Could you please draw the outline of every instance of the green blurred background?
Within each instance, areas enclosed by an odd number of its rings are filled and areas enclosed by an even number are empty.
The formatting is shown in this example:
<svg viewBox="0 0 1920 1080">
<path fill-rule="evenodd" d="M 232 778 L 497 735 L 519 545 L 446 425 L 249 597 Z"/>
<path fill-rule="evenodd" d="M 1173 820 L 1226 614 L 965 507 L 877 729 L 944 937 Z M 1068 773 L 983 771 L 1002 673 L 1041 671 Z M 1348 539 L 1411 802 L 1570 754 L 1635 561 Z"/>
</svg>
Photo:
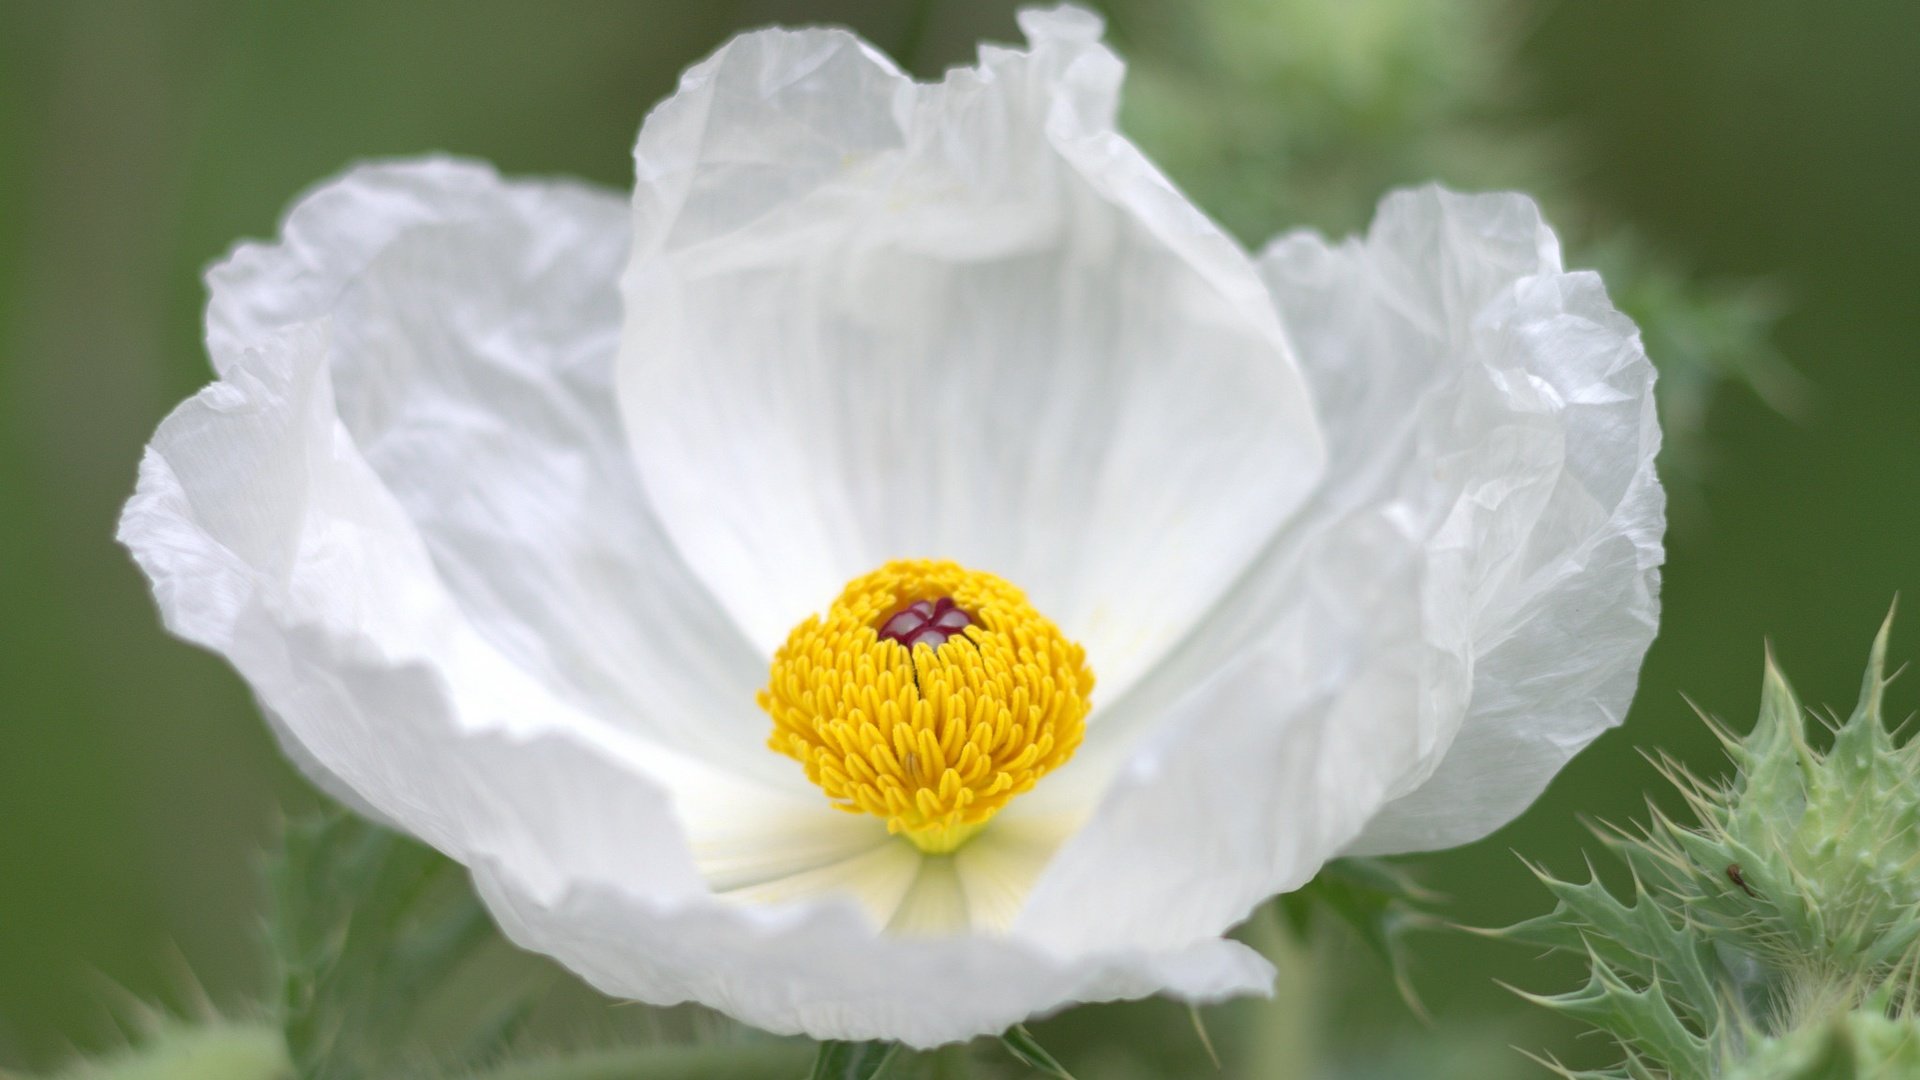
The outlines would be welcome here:
<svg viewBox="0 0 1920 1080">
<path fill-rule="evenodd" d="M 110 537 L 142 446 L 161 416 L 210 377 L 199 342 L 200 270 L 239 238 L 269 236 L 292 197 L 356 159 L 444 150 L 489 159 L 509 173 L 568 174 L 623 188 L 636 124 L 682 69 L 740 28 L 776 21 L 847 22 L 924 75 L 969 58 L 977 38 L 1016 39 L 1010 5 L 999 1 L 578 3 L 0 3 L 0 1067 L 40 1067 L 116 1039 L 106 986 L 179 1006 L 197 981 L 235 1010 L 260 988 L 256 857 L 280 814 L 312 798 L 279 759 L 240 682 L 216 659 L 164 637 L 140 576 Z M 1621 266 L 1609 284 L 1670 317 L 1648 338 L 1670 378 L 1675 512 L 1662 623 L 1629 724 L 1577 760 L 1526 817 L 1479 846 L 1409 861 L 1463 923 L 1495 925 L 1547 906 L 1513 851 L 1572 873 L 1586 841 L 1578 815 L 1627 819 L 1656 780 L 1635 751 L 1657 745 L 1713 772 L 1718 756 L 1679 693 L 1745 727 L 1756 703 L 1762 640 L 1769 637 L 1807 700 L 1849 704 L 1872 629 L 1896 591 L 1920 595 L 1920 275 L 1920 7 L 1909 0 L 1423 4 L 1416 2 L 1110 3 L 1114 41 L 1136 66 L 1128 117 L 1150 154 L 1252 244 L 1283 223 L 1349 230 L 1386 185 L 1435 175 L 1458 185 L 1542 188 L 1576 263 Z M 1569 987 L 1575 970 L 1461 936 L 1418 938 L 1412 976 L 1435 1019 L 1425 1028 L 1404 1008 L 1371 955 L 1338 938 L 1311 947 L 1328 989 L 1311 1000 L 1215 1011 L 1226 1044 L 1289 1009 L 1345 1076 L 1459 1076 L 1544 1075 L 1504 1047 L 1550 1048 L 1573 1061 L 1605 1061 L 1606 1050 L 1498 989 L 1496 977 L 1539 990 Z M 1094 1077 L 1127 1058 L 1175 1074 L 1196 1066 L 1183 1011 L 1155 1003 L 1084 1010 L 1043 1029 L 1056 1051 Z M 1692 293 L 1698 279 L 1763 280 L 1784 314 L 1770 338 L 1800 379 L 1767 366 L 1753 293 Z M 1719 368 L 1759 381 L 1773 406 L 1735 380 L 1706 396 Z M 1920 629 L 1896 628 L 1896 655 L 1920 656 Z M 1659 258 L 1617 254 L 1628 230 Z"/>
</svg>

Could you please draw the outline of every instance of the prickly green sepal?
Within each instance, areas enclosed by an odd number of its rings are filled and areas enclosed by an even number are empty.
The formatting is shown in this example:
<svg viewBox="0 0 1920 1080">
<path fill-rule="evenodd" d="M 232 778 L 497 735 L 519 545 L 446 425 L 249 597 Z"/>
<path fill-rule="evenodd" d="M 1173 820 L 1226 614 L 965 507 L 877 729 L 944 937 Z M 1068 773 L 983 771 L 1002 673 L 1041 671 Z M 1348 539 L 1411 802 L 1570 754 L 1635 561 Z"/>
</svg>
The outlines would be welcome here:
<svg viewBox="0 0 1920 1080">
<path fill-rule="evenodd" d="M 1784 1077 L 1919 1075 L 1920 1030 L 1913 1027 L 1914 983 L 1920 970 L 1920 742 L 1896 740 L 1883 718 L 1888 625 L 1876 637 L 1856 708 L 1845 722 L 1833 718 L 1830 748 L 1823 751 L 1792 688 L 1768 653 L 1759 717 L 1749 735 L 1737 738 L 1716 724 L 1735 770 L 1726 783 L 1704 783 L 1671 759 L 1654 762 L 1679 789 L 1695 820 L 1684 825 L 1652 806 L 1644 829 L 1604 833 L 1601 840 L 1632 870 L 1632 891 L 1624 901 L 1596 880 L 1577 885 L 1539 874 L 1558 902 L 1552 913 L 1503 930 L 1495 936 L 1586 956 L 1592 976 L 1580 991 L 1532 999 L 1609 1031 L 1630 1056 L 1617 1071 L 1597 1076 Z"/>
</svg>

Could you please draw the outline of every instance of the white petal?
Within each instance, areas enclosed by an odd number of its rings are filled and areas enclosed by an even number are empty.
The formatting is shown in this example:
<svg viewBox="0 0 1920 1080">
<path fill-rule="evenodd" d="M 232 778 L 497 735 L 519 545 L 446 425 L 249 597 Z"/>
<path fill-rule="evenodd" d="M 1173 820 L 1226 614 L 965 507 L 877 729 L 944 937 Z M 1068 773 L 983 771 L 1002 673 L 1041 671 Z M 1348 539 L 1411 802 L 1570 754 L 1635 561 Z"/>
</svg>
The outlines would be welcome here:
<svg viewBox="0 0 1920 1080">
<path fill-rule="evenodd" d="M 1088 649 L 1103 695 L 1116 695 L 1206 608 L 1314 484 L 1323 454 L 1306 393 L 1263 285 L 1246 255 L 1187 202 L 1111 126 L 1121 65 L 1098 41 L 1098 19 L 1067 8 L 1023 15 L 1030 50 L 982 49 L 982 64 L 918 86 L 858 39 L 838 31 L 768 31 L 739 37 L 686 75 L 677 94 L 649 115 L 636 149 L 635 250 L 624 281 L 628 318 L 621 351 L 620 400 L 644 481 L 674 541 L 755 641 L 769 650 L 852 577 L 894 557 L 950 557 L 1008 578 Z"/>
<path fill-rule="evenodd" d="M 738 789 L 709 785 L 691 797 L 676 798 L 676 808 L 689 825 L 696 863 L 707 882 L 726 899 L 737 902 L 766 903 L 846 895 L 855 900 L 876 925 L 893 933 L 998 935 L 1009 929 L 1047 863 L 1085 817 L 1019 811 L 1000 814 L 987 830 L 950 856 L 926 857 L 903 838 L 890 836 L 872 816 L 822 811 L 819 798 L 810 805 L 781 804 L 765 797 L 743 800 Z M 720 807 L 703 796 L 709 791 L 728 802 Z"/>
<path fill-rule="evenodd" d="M 966 894 L 954 860 L 949 858 L 921 858 L 918 873 L 887 926 L 887 932 L 893 935 L 924 936 L 963 933 L 970 924 Z"/>
<path fill-rule="evenodd" d="M 616 281 L 627 250 L 629 211 L 621 199 L 570 184 L 504 181 L 483 166 L 444 159 L 361 167 L 307 195 L 290 213 L 277 244 L 243 246 L 210 272 L 209 345 L 219 369 L 230 371 L 241 348 L 289 325 L 325 317 L 330 327 L 328 363 L 339 415 L 359 451 L 411 520 L 466 618 L 497 648 L 578 705 L 675 746 L 758 773 L 765 783 L 797 785 L 797 772 L 764 751 L 766 720 L 750 699 L 766 664 L 678 559 L 641 492 L 612 401 L 612 367 L 621 313 Z"/>
<path fill-rule="evenodd" d="M 1328 417 L 1329 428 L 1366 429 L 1381 417 L 1411 411 L 1415 399 L 1447 396 L 1449 368 L 1465 367 L 1494 389 L 1511 412 L 1551 418 L 1560 438 L 1551 458 L 1525 466 L 1527 490 L 1485 484 L 1454 507 L 1434 539 L 1435 556 L 1459 578 L 1458 595 L 1444 614 L 1470 642 L 1474 676 L 1470 705 L 1430 776 L 1382 811 L 1351 850 L 1360 854 L 1435 849 L 1479 839 L 1524 810 L 1570 757 L 1625 717 L 1645 651 L 1656 633 L 1665 500 L 1653 464 L 1660 442 L 1653 395 L 1654 374 L 1632 323 L 1613 308 L 1596 274 L 1563 272 L 1556 240 L 1530 201 L 1517 195 L 1468 197 L 1430 188 L 1388 199 L 1367 242 L 1329 251 L 1312 237 L 1290 237 L 1271 248 L 1263 263 L 1302 349 L 1326 410 L 1336 381 L 1351 392 L 1360 358 L 1396 341 L 1410 354 L 1424 338 L 1432 366 L 1406 368 L 1377 380 L 1364 402 L 1348 395 L 1352 415 Z M 1485 422 L 1473 398 L 1455 394 L 1456 422 Z M 1447 318 L 1464 332 L 1464 344 L 1438 341 L 1430 327 Z M 1346 305 L 1327 302 L 1334 294 L 1357 298 Z"/>
<path fill-rule="evenodd" d="M 696 999 L 770 1030 L 843 1038 L 897 1038 L 919 1046 L 972 1037 L 1075 1002 L 1167 992 L 1202 1000 L 1262 990 L 1272 970 L 1246 948 L 1222 940 L 1161 952 L 1114 946 L 1065 960 L 1011 939 L 887 937 L 845 895 L 748 906 L 713 896 L 676 819 L 683 808 L 775 797 L 667 753 L 558 697 L 475 631 L 437 572 L 426 542 L 336 417 L 325 323 L 278 330 L 225 355 L 224 378 L 175 411 L 155 437 L 120 533 L 152 580 L 170 628 L 229 657 L 254 690 L 294 754 L 331 786 L 468 865 L 497 920 L 522 945 L 557 957 L 613 994 L 662 1003 Z"/>
<path fill-rule="evenodd" d="M 1130 939 L 1163 946 L 1216 931 L 1268 895 L 1300 885 L 1330 856 L 1447 846 L 1477 838 L 1522 810 L 1570 755 L 1622 717 L 1655 622 L 1663 501 L 1651 464 L 1658 443 L 1650 369 L 1631 324 L 1611 308 L 1594 276 L 1561 272 L 1557 245 L 1530 202 L 1518 196 L 1463 197 L 1432 188 L 1388 198 L 1369 237 L 1331 248 L 1314 236 L 1285 237 L 1264 262 L 1322 410 L 1330 455 L 1326 483 L 1267 553 L 1168 659 L 1121 702 L 1057 782 L 1085 788 L 1117 775 L 1101 806 L 1045 873 L 1015 931 L 1057 941 Z M 1126 904 L 1086 905 L 1086 896 L 1125 897 Z"/>
<path fill-rule="evenodd" d="M 877 936 L 852 906 L 758 907 L 650 903 L 615 889 L 589 884 L 547 901 L 528 892 L 505 866 L 483 858 L 474 863 L 476 883 L 505 932 L 524 946 L 553 956 L 610 995 L 663 1004 L 700 1000 L 756 1027 L 776 1033 L 843 1039 L 884 1038 L 922 1048 L 1000 1031 L 1022 1020 L 1075 1003 L 1133 998 L 1161 992 L 1197 1002 L 1269 992 L 1273 970 L 1258 954 L 1235 942 L 1215 939 L 1164 952 L 1107 950 L 1067 962 L 1012 939 L 951 936 Z"/>
<path fill-rule="evenodd" d="M 805 900 L 851 898 L 859 904 L 874 927 L 886 927 L 892 922 L 906 897 L 915 887 L 926 859 L 910 844 L 879 831 L 857 854 L 822 862 L 793 873 L 726 891 L 725 898 L 749 905 L 764 905 Z M 948 924 L 948 928 L 966 929 L 963 920 Z"/>
<path fill-rule="evenodd" d="M 693 823 L 690 837 L 696 863 L 712 889 L 736 895 L 858 859 L 893 841 L 876 819 L 832 810 L 816 790 L 809 797 L 790 801 L 769 796 L 742 803 L 733 792 L 715 791 L 725 802 L 703 798 L 703 791 L 680 799 L 682 819 Z M 878 924 L 891 916 L 891 906 L 873 903 Z"/>
<path fill-rule="evenodd" d="M 1179 668 L 1165 680 L 1158 670 L 1119 706 L 1118 728 L 1151 727 L 1131 745 L 1110 738 L 1086 749 L 1058 779 L 1070 785 L 1100 776 L 1108 787 L 1082 830 L 1068 841 L 1044 871 L 1012 930 L 1022 938 L 1069 950 L 1120 939 L 1148 948 L 1170 948 L 1222 932 L 1272 895 L 1298 888 L 1351 840 L 1419 762 L 1422 729 L 1465 705 L 1465 665 L 1423 639 L 1418 599 L 1423 571 L 1421 552 L 1390 513 L 1371 510 L 1338 515 L 1301 537 L 1281 573 L 1289 584 L 1285 603 L 1270 609 L 1255 642 L 1216 643 L 1231 660 L 1194 685 L 1203 664 L 1184 651 L 1162 668 Z M 1112 758 L 1125 747 L 1117 773 Z"/>
<path fill-rule="evenodd" d="M 646 782 L 632 737 L 557 700 L 473 632 L 438 581 L 418 534 L 340 429 L 326 375 L 324 327 L 308 326 L 277 334 L 228 357 L 226 377 L 180 407 L 163 423 L 143 463 L 139 486 L 122 519 L 121 536 L 151 579 L 169 628 L 227 656 L 247 680 L 300 761 L 319 770 L 323 781 L 458 858 L 484 835 L 493 848 L 521 860 L 527 881 L 552 890 L 574 872 L 647 883 L 661 895 L 685 894 L 702 887 L 657 786 Z M 549 831 L 549 815 L 568 802 L 599 807 L 596 827 L 560 836 Z M 673 766 L 665 755 L 652 755 L 648 768 Z"/>
</svg>

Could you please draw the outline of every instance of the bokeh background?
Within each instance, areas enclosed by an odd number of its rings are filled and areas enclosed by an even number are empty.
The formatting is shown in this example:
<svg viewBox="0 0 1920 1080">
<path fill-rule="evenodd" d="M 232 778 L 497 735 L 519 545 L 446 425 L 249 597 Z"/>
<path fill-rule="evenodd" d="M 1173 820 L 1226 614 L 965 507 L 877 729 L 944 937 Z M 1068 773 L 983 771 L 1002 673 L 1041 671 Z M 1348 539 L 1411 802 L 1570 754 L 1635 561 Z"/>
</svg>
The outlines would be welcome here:
<svg viewBox="0 0 1920 1080">
<path fill-rule="evenodd" d="M 1127 122 L 1178 181 L 1252 245 L 1283 225 L 1349 231 L 1388 184 L 1438 177 L 1461 187 L 1533 187 L 1568 234 L 1570 262 L 1607 267 L 1611 287 L 1649 316 L 1649 344 L 1668 377 L 1673 518 L 1663 620 L 1630 721 L 1577 760 L 1523 819 L 1478 846 L 1406 861 L 1462 923 L 1498 925 L 1548 906 L 1514 852 L 1571 874 L 1589 843 L 1580 816 L 1626 820 L 1658 782 L 1637 751 L 1657 746 L 1712 772 L 1717 752 L 1680 693 L 1744 727 L 1753 713 L 1765 638 L 1810 702 L 1849 705 L 1871 631 L 1897 591 L 1920 600 L 1920 73 L 1920 7 L 1909 0 L 1476 3 L 1116 0 L 1106 6 L 1117 46 L 1134 62 Z M 116 1040 L 111 986 L 179 1009 L 200 985 L 239 1012 L 263 986 L 257 861 L 280 816 L 313 798 L 279 759 L 240 682 L 217 660 L 163 636 L 141 578 L 110 536 L 144 442 L 160 417 L 210 377 L 199 341 L 200 270 L 239 238 L 269 236 L 293 196 L 358 159 L 442 150 L 489 159 L 509 173 L 568 174 L 624 188 L 635 127 L 680 71 L 738 29 L 774 21 L 847 22 L 924 76 L 970 57 L 975 40 L 1018 38 L 1003 0 L 657 0 L 645 4 L 0 2 L 0 1068 L 42 1068 Z M 1373 954 L 1335 932 L 1301 947 L 1316 981 L 1276 1003 L 1209 1010 L 1208 1023 L 1233 1075 L 1273 1075 L 1283 1043 L 1311 1042 L 1330 1076 L 1541 1076 L 1509 1044 L 1596 1064 L 1606 1049 L 1495 986 L 1496 978 L 1541 991 L 1572 986 L 1574 969 L 1457 934 L 1413 938 L 1410 971 L 1432 1021 L 1416 1019 Z M 1050 1047 L 1086 1076 L 1198 1073 L 1208 1068 L 1183 1008 L 1164 1002 L 1082 1010 L 1041 1028 Z M 1920 657 L 1920 620 L 1896 627 L 1896 656 Z"/>
</svg>

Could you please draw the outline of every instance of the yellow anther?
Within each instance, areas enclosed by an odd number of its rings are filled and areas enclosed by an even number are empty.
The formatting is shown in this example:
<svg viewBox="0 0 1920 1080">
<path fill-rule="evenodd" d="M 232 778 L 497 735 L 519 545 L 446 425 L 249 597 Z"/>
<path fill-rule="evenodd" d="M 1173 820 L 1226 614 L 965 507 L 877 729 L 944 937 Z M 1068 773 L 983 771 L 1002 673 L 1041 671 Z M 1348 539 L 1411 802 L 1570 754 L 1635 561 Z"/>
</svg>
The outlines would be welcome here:
<svg viewBox="0 0 1920 1080">
<path fill-rule="evenodd" d="M 767 687 L 756 698 L 774 721 L 768 746 L 799 761 L 812 781 L 843 811 L 873 814 L 928 853 L 951 852 L 978 832 L 994 814 L 1072 756 L 1082 740 L 1094 680 L 1082 650 L 1028 604 L 1021 591 L 996 576 L 943 561 L 895 561 L 849 583 L 824 616 L 811 616 L 794 629 L 774 658 Z"/>
</svg>

